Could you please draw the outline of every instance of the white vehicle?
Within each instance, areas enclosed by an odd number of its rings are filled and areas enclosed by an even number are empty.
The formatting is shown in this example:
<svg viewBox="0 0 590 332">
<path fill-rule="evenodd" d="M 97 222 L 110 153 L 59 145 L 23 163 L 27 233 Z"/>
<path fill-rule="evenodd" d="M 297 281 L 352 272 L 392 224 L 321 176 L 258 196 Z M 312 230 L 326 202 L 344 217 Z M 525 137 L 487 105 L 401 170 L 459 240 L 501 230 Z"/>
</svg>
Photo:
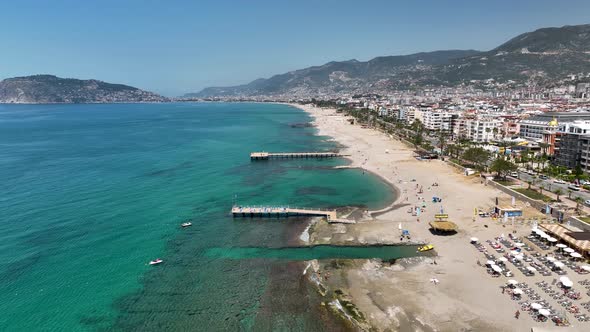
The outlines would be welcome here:
<svg viewBox="0 0 590 332">
<path fill-rule="evenodd" d="M 510 176 L 514 177 L 518 177 L 518 172 L 512 172 L 511 171 Z"/>
<path fill-rule="evenodd" d="M 566 182 L 562 180 L 558 179 L 556 179 L 552 182 L 559 184 L 565 184 Z"/>
<path fill-rule="evenodd" d="M 569 185 L 568 188 L 569 190 L 576 191 L 580 191 L 580 188 L 574 185 Z"/>
<path fill-rule="evenodd" d="M 590 198 L 589 200 L 585 200 L 584 203 L 585 205 L 590 206 Z"/>
</svg>

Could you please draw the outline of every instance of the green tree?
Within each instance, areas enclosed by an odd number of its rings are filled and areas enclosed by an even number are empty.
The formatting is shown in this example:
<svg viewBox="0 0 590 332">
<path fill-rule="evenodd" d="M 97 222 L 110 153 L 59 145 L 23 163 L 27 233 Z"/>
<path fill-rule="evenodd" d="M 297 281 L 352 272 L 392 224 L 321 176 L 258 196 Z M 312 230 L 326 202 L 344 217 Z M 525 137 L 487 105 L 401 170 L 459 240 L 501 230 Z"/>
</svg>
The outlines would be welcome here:
<svg viewBox="0 0 590 332">
<path fill-rule="evenodd" d="M 469 148 L 463 152 L 463 159 L 469 162 L 477 168 L 477 169 L 482 170 L 490 157 L 490 153 L 482 148 L 480 147 L 473 147 Z"/>
<path fill-rule="evenodd" d="M 497 177 L 502 178 L 505 180 L 507 175 L 511 172 L 515 171 L 518 169 L 517 165 L 501 157 L 499 157 L 494 160 L 492 164 L 491 163 L 490 171 L 495 172 L 497 173 Z"/>
<path fill-rule="evenodd" d="M 442 155 L 445 150 L 445 146 L 447 137 L 447 133 L 443 130 L 441 130 L 438 135 L 438 142 L 441 153 Z"/>
<path fill-rule="evenodd" d="M 581 200 L 583 199 L 579 196 L 575 198 L 576 206 L 576 210 L 579 215 L 581 212 L 581 204 L 583 200 Z"/>
<path fill-rule="evenodd" d="M 556 189 L 554 193 L 557 195 L 557 199 L 556 197 L 557 202 L 560 202 L 560 195 L 564 194 L 562 193 L 564 192 L 560 189 Z"/>
<path fill-rule="evenodd" d="M 579 180 L 584 173 L 581 166 L 580 165 L 576 165 L 576 167 L 574 169 L 574 174 L 576 179 Z"/>
</svg>

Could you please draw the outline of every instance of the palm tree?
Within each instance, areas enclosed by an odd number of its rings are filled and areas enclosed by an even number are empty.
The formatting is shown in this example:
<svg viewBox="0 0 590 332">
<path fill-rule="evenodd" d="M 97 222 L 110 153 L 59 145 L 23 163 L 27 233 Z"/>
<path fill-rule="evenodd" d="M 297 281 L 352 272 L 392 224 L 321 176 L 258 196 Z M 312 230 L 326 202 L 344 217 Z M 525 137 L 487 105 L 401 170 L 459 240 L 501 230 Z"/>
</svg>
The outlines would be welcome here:
<svg viewBox="0 0 590 332">
<path fill-rule="evenodd" d="M 558 196 L 557 197 L 556 199 L 558 203 L 561 200 L 559 199 L 561 194 L 563 194 L 563 191 L 560 189 L 556 189 L 554 193 Z"/>
<path fill-rule="evenodd" d="M 442 155 L 444 151 L 444 147 L 446 143 L 446 139 L 447 133 L 443 130 L 441 130 L 439 134 L 438 139 L 439 147 L 441 151 L 441 153 Z"/>
<path fill-rule="evenodd" d="M 581 213 L 580 206 L 581 208 L 582 198 L 579 196 L 575 198 L 576 206 L 576 210 L 579 215 Z"/>
</svg>

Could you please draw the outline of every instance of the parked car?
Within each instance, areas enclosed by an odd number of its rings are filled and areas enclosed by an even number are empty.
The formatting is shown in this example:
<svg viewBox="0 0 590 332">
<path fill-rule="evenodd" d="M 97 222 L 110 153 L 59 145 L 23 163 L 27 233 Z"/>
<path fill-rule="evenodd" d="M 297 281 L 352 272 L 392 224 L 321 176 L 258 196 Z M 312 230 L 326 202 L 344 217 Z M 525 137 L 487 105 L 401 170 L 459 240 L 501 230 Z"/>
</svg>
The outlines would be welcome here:
<svg viewBox="0 0 590 332">
<path fill-rule="evenodd" d="M 590 206 L 590 199 L 586 200 L 584 202 L 585 205 Z"/>
<path fill-rule="evenodd" d="M 518 172 L 514 171 L 516 172 L 512 172 L 511 171 L 510 176 L 514 177 L 518 177 Z"/>
<path fill-rule="evenodd" d="M 565 184 L 566 182 L 562 180 L 558 179 L 556 179 L 552 182 L 559 184 Z"/>
<path fill-rule="evenodd" d="M 545 175 L 540 175 L 539 177 L 544 180 L 550 179 L 549 178 L 549 177 Z"/>
</svg>

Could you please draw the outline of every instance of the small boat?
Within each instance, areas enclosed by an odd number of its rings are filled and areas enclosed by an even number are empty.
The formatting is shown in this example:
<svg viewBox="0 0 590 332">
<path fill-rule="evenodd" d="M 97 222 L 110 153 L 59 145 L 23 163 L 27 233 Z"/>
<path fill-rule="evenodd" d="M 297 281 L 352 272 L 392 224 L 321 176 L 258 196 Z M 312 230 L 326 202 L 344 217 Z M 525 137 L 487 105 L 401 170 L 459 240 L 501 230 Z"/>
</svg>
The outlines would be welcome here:
<svg viewBox="0 0 590 332">
<path fill-rule="evenodd" d="M 192 226 L 192 223 L 190 222 L 185 222 L 181 224 L 181 227 L 188 227 Z"/>
<path fill-rule="evenodd" d="M 418 248 L 419 253 L 420 252 L 423 252 L 428 251 L 434 249 L 434 246 L 431 244 L 427 244 L 429 245 L 425 245 Z"/>
<path fill-rule="evenodd" d="M 158 258 L 149 262 L 149 265 L 156 265 L 162 263 L 163 261 L 164 260 Z"/>
</svg>

